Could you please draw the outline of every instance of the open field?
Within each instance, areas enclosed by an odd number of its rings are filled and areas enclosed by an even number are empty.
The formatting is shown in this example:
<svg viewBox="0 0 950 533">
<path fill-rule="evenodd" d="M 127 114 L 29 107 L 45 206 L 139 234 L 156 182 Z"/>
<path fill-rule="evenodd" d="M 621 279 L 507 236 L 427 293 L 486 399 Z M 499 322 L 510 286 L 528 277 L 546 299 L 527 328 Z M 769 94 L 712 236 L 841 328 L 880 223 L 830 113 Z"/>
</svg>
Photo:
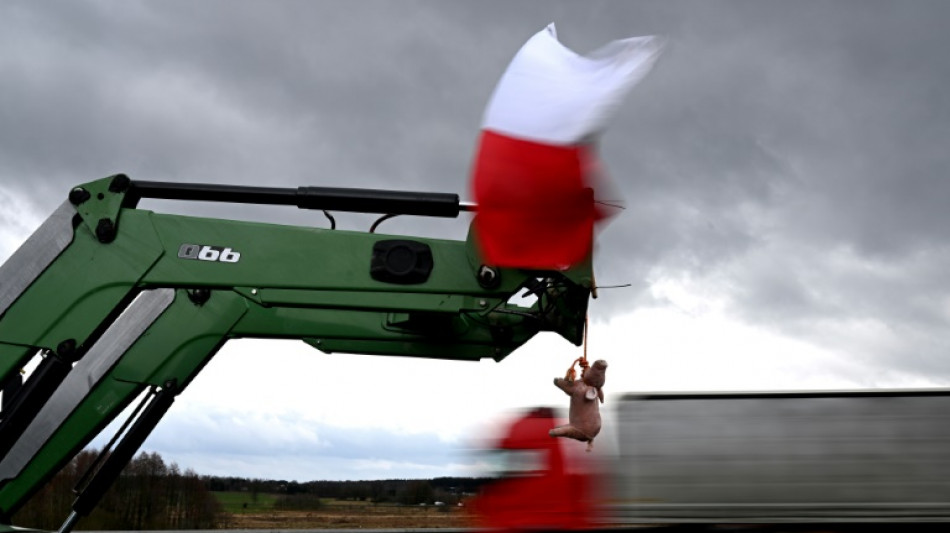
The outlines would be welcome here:
<svg viewBox="0 0 950 533">
<path fill-rule="evenodd" d="M 213 494 L 221 505 L 224 511 L 230 514 L 246 512 L 264 512 L 272 509 L 277 497 L 272 494 L 259 493 L 255 498 L 250 492 L 214 492 Z"/>
<path fill-rule="evenodd" d="M 222 525 L 230 529 L 285 529 L 300 528 L 323 529 L 458 528 L 471 527 L 471 518 L 464 508 L 445 506 L 408 506 L 386 503 L 375 504 L 370 502 L 353 501 L 322 500 L 319 509 L 301 511 L 297 510 L 278 510 L 273 507 L 276 496 L 260 493 L 255 503 L 249 493 L 215 492 L 228 516 Z"/>
</svg>

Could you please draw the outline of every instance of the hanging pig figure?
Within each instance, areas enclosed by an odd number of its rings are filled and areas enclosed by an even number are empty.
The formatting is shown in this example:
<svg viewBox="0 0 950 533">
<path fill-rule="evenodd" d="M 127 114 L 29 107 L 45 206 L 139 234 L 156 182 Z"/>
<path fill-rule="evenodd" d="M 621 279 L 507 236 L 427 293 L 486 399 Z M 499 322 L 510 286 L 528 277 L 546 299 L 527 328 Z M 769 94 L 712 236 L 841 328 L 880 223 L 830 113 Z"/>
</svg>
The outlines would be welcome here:
<svg viewBox="0 0 950 533">
<path fill-rule="evenodd" d="M 567 437 L 588 443 L 587 452 L 593 448 L 593 440 L 601 429 L 601 417 L 599 411 L 599 403 L 604 403 L 604 394 L 602 388 L 605 382 L 605 374 L 608 364 L 603 360 L 597 360 L 588 368 L 584 369 L 580 380 L 571 380 L 559 378 L 554 378 L 554 385 L 570 396 L 569 423 L 549 430 L 549 436 L 554 437 Z"/>
</svg>

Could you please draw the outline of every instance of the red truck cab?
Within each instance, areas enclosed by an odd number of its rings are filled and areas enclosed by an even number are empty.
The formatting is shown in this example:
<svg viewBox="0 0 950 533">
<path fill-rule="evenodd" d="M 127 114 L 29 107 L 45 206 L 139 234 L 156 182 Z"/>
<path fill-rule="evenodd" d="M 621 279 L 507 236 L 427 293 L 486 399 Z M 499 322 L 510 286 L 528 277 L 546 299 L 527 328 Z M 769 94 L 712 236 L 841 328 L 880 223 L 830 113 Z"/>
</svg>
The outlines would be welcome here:
<svg viewBox="0 0 950 533">
<path fill-rule="evenodd" d="M 594 472 L 577 463 L 582 457 L 565 453 L 565 447 L 576 443 L 581 451 L 586 445 L 548 436 L 548 431 L 561 423 L 552 408 L 536 408 L 514 419 L 488 451 L 500 468 L 499 477 L 485 485 L 475 504 L 478 528 L 506 531 L 574 530 L 594 528 L 596 508 L 593 495 L 595 486 Z"/>
</svg>

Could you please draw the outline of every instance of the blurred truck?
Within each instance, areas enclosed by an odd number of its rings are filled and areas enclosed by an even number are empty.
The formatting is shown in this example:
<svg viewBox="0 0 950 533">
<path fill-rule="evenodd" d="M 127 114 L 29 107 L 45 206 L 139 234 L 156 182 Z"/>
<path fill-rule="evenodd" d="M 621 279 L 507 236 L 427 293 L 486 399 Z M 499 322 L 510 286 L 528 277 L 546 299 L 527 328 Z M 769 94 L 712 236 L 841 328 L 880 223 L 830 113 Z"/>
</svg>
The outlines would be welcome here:
<svg viewBox="0 0 950 533">
<path fill-rule="evenodd" d="M 564 478 L 566 465 L 550 463 L 544 471 L 534 467 L 535 487 L 553 487 L 547 494 L 538 491 L 505 493 L 507 514 L 520 507 L 519 526 L 534 523 L 547 529 L 622 528 L 636 525 L 695 524 L 832 525 L 826 529 L 846 529 L 846 524 L 857 524 L 860 531 L 872 524 L 933 524 L 950 521 L 950 390 L 881 390 L 827 392 L 683 393 L 628 394 L 615 401 L 612 444 L 608 435 L 599 438 L 594 453 L 600 460 L 600 469 L 584 468 L 586 479 L 576 485 L 590 491 L 586 494 L 558 494 L 553 483 L 545 484 L 544 480 Z M 593 517 L 590 523 L 552 523 L 565 498 L 580 502 L 598 501 L 597 512 L 585 504 L 583 512 Z M 485 488 L 487 495 L 512 480 L 505 477 Z M 518 447 L 508 435 L 500 441 L 510 450 Z"/>
<path fill-rule="evenodd" d="M 604 514 L 608 520 L 621 523 L 686 522 L 845 522 L 950 521 L 950 390 L 897 390 L 891 391 L 652 394 L 630 394 L 623 397 L 617 410 L 618 451 L 611 477 L 613 497 Z"/>
</svg>

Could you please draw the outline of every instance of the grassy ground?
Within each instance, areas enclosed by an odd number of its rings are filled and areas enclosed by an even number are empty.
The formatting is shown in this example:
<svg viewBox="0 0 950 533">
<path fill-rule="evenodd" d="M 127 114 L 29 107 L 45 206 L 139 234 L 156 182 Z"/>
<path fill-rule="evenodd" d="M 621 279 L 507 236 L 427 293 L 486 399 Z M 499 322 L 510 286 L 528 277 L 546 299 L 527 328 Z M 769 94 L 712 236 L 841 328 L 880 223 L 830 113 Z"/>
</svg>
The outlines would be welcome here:
<svg viewBox="0 0 950 533">
<path fill-rule="evenodd" d="M 272 509 L 277 496 L 272 494 L 258 493 L 256 499 L 251 492 L 213 492 L 225 512 L 231 514 L 254 512 L 264 512 Z"/>
<path fill-rule="evenodd" d="M 232 529 L 329 528 L 375 529 L 386 528 L 454 528 L 471 526 L 471 520 L 463 508 L 435 506 L 404 506 L 392 504 L 374 504 L 370 502 L 324 500 L 320 509 L 311 511 L 282 511 L 274 509 L 275 495 L 260 493 L 255 503 L 249 492 L 214 492 L 228 516 L 223 526 Z"/>
</svg>

